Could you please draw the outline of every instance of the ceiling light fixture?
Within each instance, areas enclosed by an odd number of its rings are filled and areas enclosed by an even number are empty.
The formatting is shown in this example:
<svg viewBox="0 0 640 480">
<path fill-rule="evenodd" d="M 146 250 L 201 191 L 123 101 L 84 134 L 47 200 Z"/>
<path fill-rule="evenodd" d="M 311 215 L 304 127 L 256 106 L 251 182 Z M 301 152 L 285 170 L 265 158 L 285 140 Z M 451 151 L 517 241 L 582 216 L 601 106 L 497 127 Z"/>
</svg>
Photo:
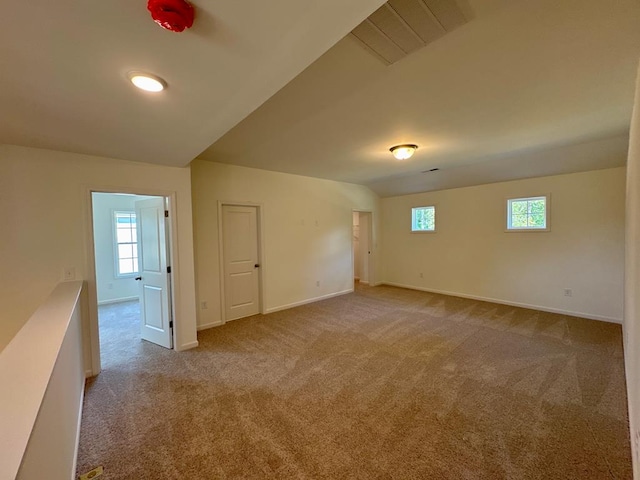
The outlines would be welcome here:
<svg viewBox="0 0 640 480">
<path fill-rule="evenodd" d="M 161 78 L 154 75 L 149 74 L 140 72 L 129 72 L 128 77 L 132 84 L 138 88 L 150 92 L 159 92 L 163 90 L 167 87 L 167 83 Z"/>
<path fill-rule="evenodd" d="M 400 145 L 397 145 L 390 148 L 390 151 L 397 160 L 404 160 L 410 158 L 415 152 L 418 146 L 414 144 L 404 144 Z"/>
</svg>

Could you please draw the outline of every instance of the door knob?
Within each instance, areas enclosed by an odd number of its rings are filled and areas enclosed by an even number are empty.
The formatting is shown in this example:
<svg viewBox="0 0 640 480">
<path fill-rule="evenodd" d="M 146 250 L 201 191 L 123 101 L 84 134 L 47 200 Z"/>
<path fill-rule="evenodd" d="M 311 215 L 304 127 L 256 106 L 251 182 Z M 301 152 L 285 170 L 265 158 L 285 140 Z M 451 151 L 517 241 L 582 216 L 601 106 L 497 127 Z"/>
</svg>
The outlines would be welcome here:
<svg viewBox="0 0 640 480">
<path fill-rule="evenodd" d="M 142 277 L 140 276 L 136 277 L 135 278 L 136 281 L 141 281 L 142 279 Z"/>
<path fill-rule="evenodd" d="M 255 264 L 254 267 L 254 268 L 258 268 L 261 266 L 259 264 Z"/>
</svg>

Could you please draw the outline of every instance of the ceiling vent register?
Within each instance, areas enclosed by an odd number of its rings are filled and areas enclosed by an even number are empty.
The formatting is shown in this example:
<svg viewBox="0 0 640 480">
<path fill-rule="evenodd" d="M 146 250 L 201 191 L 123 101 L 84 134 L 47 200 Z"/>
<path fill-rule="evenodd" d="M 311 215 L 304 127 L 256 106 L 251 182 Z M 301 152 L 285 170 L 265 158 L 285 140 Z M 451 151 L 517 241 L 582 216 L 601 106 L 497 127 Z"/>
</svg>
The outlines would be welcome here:
<svg viewBox="0 0 640 480">
<path fill-rule="evenodd" d="M 351 33 L 364 47 L 387 65 L 393 64 L 407 55 L 432 42 L 458 27 L 470 21 L 455 0 L 389 0 L 354 29 Z"/>
</svg>

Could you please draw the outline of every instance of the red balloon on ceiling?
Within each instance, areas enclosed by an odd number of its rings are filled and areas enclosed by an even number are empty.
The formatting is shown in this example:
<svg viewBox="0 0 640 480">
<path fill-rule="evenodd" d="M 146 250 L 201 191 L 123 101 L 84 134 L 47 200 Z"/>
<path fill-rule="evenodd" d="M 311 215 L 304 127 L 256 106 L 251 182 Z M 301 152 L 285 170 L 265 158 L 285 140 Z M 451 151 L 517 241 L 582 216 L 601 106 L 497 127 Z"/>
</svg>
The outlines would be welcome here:
<svg viewBox="0 0 640 480">
<path fill-rule="evenodd" d="M 154 21 L 165 29 L 175 32 L 181 32 L 193 25 L 194 15 L 194 10 L 191 4 L 184 0 L 148 0 L 148 8 Z"/>
</svg>

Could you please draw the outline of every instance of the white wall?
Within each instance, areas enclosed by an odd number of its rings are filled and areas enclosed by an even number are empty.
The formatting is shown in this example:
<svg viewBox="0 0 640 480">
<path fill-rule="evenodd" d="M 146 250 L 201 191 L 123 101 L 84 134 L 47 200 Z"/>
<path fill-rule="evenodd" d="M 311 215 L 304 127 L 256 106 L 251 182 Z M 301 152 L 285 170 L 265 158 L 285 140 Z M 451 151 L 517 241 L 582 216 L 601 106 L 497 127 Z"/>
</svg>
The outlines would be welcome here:
<svg viewBox="0 0 640 480">
<path fill-rule="evenodd" d="M 635 104 L 631 126 L 629 154 L 627 164 L 626 215 L 626 242 L 625 274 L 624 331 L 624 346 L 629 408 L 629 412 L 634 479 L 640 478 L 640 329 L 640 73 L 637 82 Z"/>
<path fill-rule="evenodd" d="M 389 283 L 528 306 L 544 310 L 565 312 L 586 317 L 618 322 L 622 320 L 624 255 L 624 167 L 573 174 L 529 179 L 382 199 L 384 280 Z M 506 198 L 550 194 L 551 232 L 505 233 Z M 436 205 L 436 233 L 410 233 L 411 207 Z M 573 297 L 563 296 L 566 288 L 573 290 Z"/>
<path fill-rule="evenodd" d="M 0 396 L 0 479 L 28 479 L 41 478 L 45 469 L 47 478 L 69 480 L 74 478 L 76 455 L 79 437 L 84 381 L 82 333 L 82 319 L 86 317 L 86 289 L 80 281 L 59 283 L 53 291 L 4 350 L 0 354 L 0 384 L 2 388 Z"/>
<path fill-rule="evenodd" d="M 264 311 L 272 311 L 353 289 L 352 264 L 352 209 L 371 210 L 377 217 L 379 198 L 366 187 L 326 180 L 196 160 L 191 164 L 192 177 L 198 306 L 207 301 L 208 309 L 199 309 L 198 324 L 202 329 L 222 322 L 221 304 L 218 226 L 218 202 L 250 202 L 263 205 L 263 276 Z"/>
<path fill-rule="evenodd" d="M 48 383 L 45 383 L 46 390 L 16 479 L 31 480 L 42 476 L 43 466 L 47 469 L 47 476 L 52 479 L 67 480 L 75 478 L 84 387 L 85 382 L 82 352 L 81 304 L 79 298 L 72 308 L 72 312 L 62 312 L 62 316 L 68 328 L 62 330 L 64 334 Z M 67 284 L 61 284 L 53 293 L 57 294 L 65 288 L 73 296 L 73 288 L 66 288 Z M 60 321 L 56 318 L 47 318 L 49 322 Z M 49 337 L 48 342 L 60 341 Z M 81 282 L 71 282 L 70 287 Z"/>
<path fill-rule="evenodd" d="M 135 163 L 82 155 L 13 146 L 0 145 L 0 204 L 5 215 L 4 224 L 8 226 L 3 232 L 0 250 L 0 262 L 4 273 L 0 277 L 0 348 L 4 347 L 61 279 L 64 267 L 74 267 L 76 278 L 88 280 L 89 298 L 96 300 L 95 284 L 87 276 L 92 267 L 91 260 L 90 188 L 124 191 L 128 189 L 143 194 L 163 194 L 175 192 L 178 229 L 175 233 L 174 252 L 179 258 L 179 269 L 174 270 L 177 349 L 196 345 L 195 302 L 190 176 L 190 168 L 176 168 Z M 89 326 L 84 325 L 85 344 L 89 344 Z M 92 304 L 90 315 L 93 320 L 98 317 Z M 84 359 L 90 365 L 90 355 Z"/>
<path fill-rule="evenodd" d="M 136 298 L 139 294 L 138 285 L 133 276 L 119 278 L 116 274 L 116 252 L 114 246 L 114 228 L 113 211 L 134 211 L 136 200 L 150 198 L 145 196 L 127 195 L 118 195 L 103 193 L 93 193 L 93 215 L 94 239 L 96 255 L 95 262 L 96 268 L 97 292 L 98 304 L 109 303 Z"/>
</svg>

